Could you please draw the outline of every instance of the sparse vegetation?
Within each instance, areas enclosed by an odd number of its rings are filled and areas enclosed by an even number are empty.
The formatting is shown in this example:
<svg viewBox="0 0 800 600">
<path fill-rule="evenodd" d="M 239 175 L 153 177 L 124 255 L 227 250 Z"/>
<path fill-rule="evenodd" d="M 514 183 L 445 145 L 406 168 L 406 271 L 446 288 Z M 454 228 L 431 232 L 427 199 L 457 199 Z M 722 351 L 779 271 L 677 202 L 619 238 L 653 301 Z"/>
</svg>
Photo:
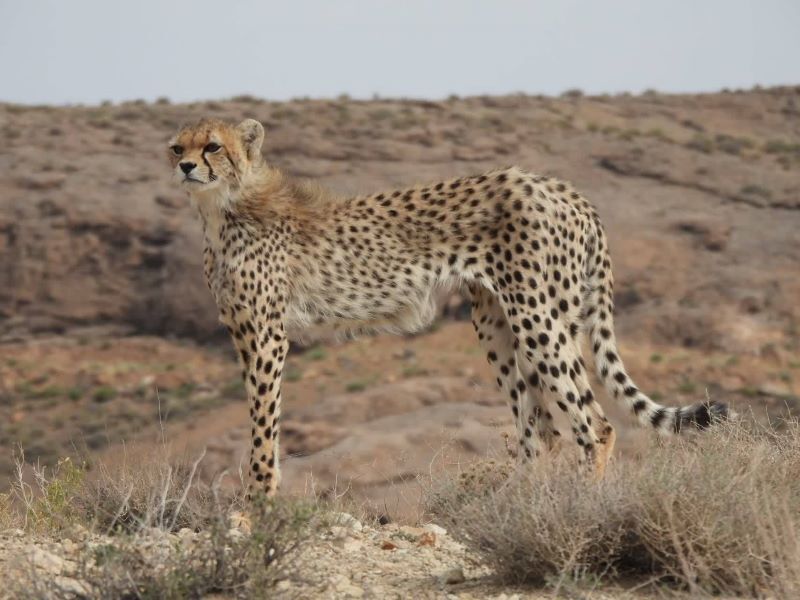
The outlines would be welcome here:
<svg viewBox="0 0 800 600">
<path fill-rule="evenodd" d="M 422 366 L 417 364 L 411 364 L 403 368 L 402 373 L 403 377 L 407 377 L 408 378 L 413 377 L 424 376 L 429 374 L 429 370 Z"/>
<path fill-rule="evenodd" d="M 746 196 L 757 196 L 767 200 L 772 197 L 771 191 L 763 186 L 756 184 L 746 184 L 740 189 L 740 193 Z"/>
<path fill-rule="evenodd" d="M 562 98 L 573 99 L 578 99 L 583 97 L 584 95 L 583 91 L 577 88 L 572 88 L 564 91 L 561 95 Z"/>
<path fill-rule="evenodd" d="M 685 144 L 688 148 L 702 152 L 710 155 L 714 150 L 714 144 L 713 140 L 702 134 L 696 134 Z"/>
<path fill-rule="evenodd" d="M 327 351 L 323 346 L 317 345 L 305 351 L 304 356 L 310 360 L 315 361 L 324 360 L 327 356 Z"/>
<path fill-rule="evenodd" d="M 97 403 L 104 403 L 109 401 L 116 397 L 117 393 L 116 389 L 112 387 L 108 386 L 101 386 L 94 390 L 92 394 L 92 400 Z"/>
<path fill-rule="evenodd" d="M 672 143 L 675 141 L 667 135 L 662 129 L 658 128 L 653 128 L 646 132 L 647 136 L 658 140 L 663 142 Z"/>
<path fill-rule="evenodd" d="M 729 396 L 739 413 L 774 422 L 798 410 L 800 323 L 786 278 L 794 272 L 791 216 L 797 214 L 800 139 L 786 124 L 797 116 L 798 87 L 752 97 L 662 95 L 547 98 L 527 96 L 448 98 L 447 102 L 411 100 L 313 100 L 270 102 L 244 95 L 225 101 L 170 104 L 168 100 L 69 107 L 1 106 L 9 148 L 8 214 L 0 219 L 0 255 L 8 260 L 0 386 L 0 525 L 24 545 L 73 539 L 86 553 L 78 564 L 90 585 L 84 597 L 233 597 L 273 593 L 229 561 L 257 565 L 259 548 L 242 555 L 246 543 L 226 516 L 238 501 L 193 471 L 193 461 L 145 461 L 107 468 L 95 459 L 154 432 L 164 420 L 174 445 L 209 442 L 208 471 L 234 466 L 242 438 L 233 416 L 247 419 L 247 395 L 227 340 L 216 344 L 216 323 L 190 304 L 162 302 L 174 295 L 209 299 L 204 283 L 182 275 L 190 247 L 183 244 L 189 202 L 149 169 L 171 131 L 203 115 L 262 119 L 268 131 L 265 151 L 268 162 L 350 192 L 480 171 L 494 164 L 521 164 L 564 179 L 582 178 L 581 191 L 603 203 L 601 215 L 618 234 L 608 241 L 624 262 L 617 297 L 626 356 L 637 357 L 645 388 L 656 402 L 697 401 L 707 384 L 714 395 Z M 707 592 L 781 598 L 798 596 L 796 587 L 780 583 L 794 543 L 797 472 L 788 466 L 797 450 L 765 435 L 760 440 L 728 438 L 734 455 L 718 468 L 722 442 L 680 442 L 638 457 L 645 431 L 628 436 L 627 423 L 612 413 L 622 444 L 607 485 L 627 486 L 622 508 L 615 505 L 619 490 L 604 491 L 566 473 L 530 476 L 558 479 L 532 494 L 505 476 L 506 463 L 496 463 L 496 486 L 474 476 L 463 502 L 509 502 L 515 484 L 518 504 L 481 507 L 496 541 L 543 506 L 532 521 L 543 526 L 532 552 L 527 528 L 498 551 L 504 564 L 538 564 L 543 582 L 570 597 L 594 597 L 586 588 L 653 581 L 695 597 Z M 456 462 L 485 451 L 512 417 L 494 393 L 485 353 L 472 336 L 468 301 L 418 335 L 395 343 L 369 338 L 344 346 L 321 344 L 290 356 L 285 376 L 285 425 L 300 423 L 282 448 L 316 471 L 321 498 L 331 495 L 330 478 L 343 482 L 372 457 L 393 457 L 368 486 L 370 520 L 407 525 L 409 513 L 398 507 L 418 453 L 435 452 L 442 435 L 459 442 Z M 30 505 L 2 484 L 14 469 L 12 448 L 24 447 Z M 375 551 L 405 569 L 404 544 L 416 549 L 417 533 L 380 531 L 399 547 Z M 566 550 L 555 545 L 568 534 L 555 527 L 574 514 L 587 528 Z M 15 597 L 60 597 L 53 581 L 40 577 Z M 269 508 L 280 522 L 303 524 L 305 507 L 288 503 Z M 475 582 L 471 552 L 464 566 L 471 595 L 481 598 L 485 581 Z M 699 226 L 678 239 L 669 232 L 689 215 Z M 430 588 L 436 573 L 427 563 L 425 573 L 407 574 Z M 353 539 L 345 536 L 325 544 L 342 556 Z M 407 405 L 424 417 L 403 419 L 405 392 L 419 397 Z M 354 504 L 364 505 L 364 478 L 353 480 Z M 356 459 L 343 463 L 338 453 L 318 449 L 348 446 Z M 455 379 L 486 387 L 486 394 L 462 392 Z M 435 405 L 450 400 L 474 402 L 480 408 L 457 407 Z M 591 504 L 620 531 L 588 514 Z M 631 279 L 646 281 L 639 292 L 630 288 Z M 231 402 L 230 411 L 201 412 Z M 386 431 L 386 447 L 371 444 Z M 514 593 L 499 586 L 489 597 Z M 642 310 L 628 311 L 630 304 L 647 301 Z M 464 332 L 451 319 L 467 318 Z M 447 526 L 464 539 L 465 527 Z M 653 460 L 660 471 L 643 475 Z M 582 175 L 571 172 L 578 157 Z M 88 450 L 86 465 L 76 457 Z"/>
<path fill-rule="evenodd" d="M 679 393 L 688 395 L 693 394 L 697 391 L 697 387 L 695 383 L 687 379 L 685 379 L 678 385 L 677 390 Z"/>
<path fill-rule="evenodd" d="M 800 143 L 787 141 L 782 139 L 774 139 L 767 141 L 764 147 L 764 151 L 771 154 L 792 154 L 800 156 Z"/>
<path fill-rule="evenodd" d="M 284 371 L 283 376 L 285 380 L 291 382 L 295 382 L 301 380 L 303 376 L 303 372 L 301 368 L 295 364 L 291 363 L 288 363 Z"/>
<path fill-rule="evenodd" d="M 754 147 L 754 143 L 751 139 L 725 134 L 717 134 L 715 138 L 715 144 L 718 149 L 728 154 L 736 155 L 740 155 L 743 151 Z"/>
<path fill-rule="evenodd" d="M 754 431 L 737 424 L 720 425 L 695 441 L 677 439 L 659 448 L 654 444 L 640 461 L 619 462 L 601 482 L 595 482 L 558 460 L 534 470 L 516 471 L 507 478 L 508 468 L 493 467 L 464 473 L 458 479 L 432 491 L 430 509 L 464 543 L 492 566 L 503 581 L 548 584 L 562 590 L 566 581 L 623 581 L 626 577 L 641 576 L 691 592 L 693 597 L 705 593 L 788 598 L 800 595 L 800 508 L 795 501 L 800 493 L 800 426 L 792 422 L 782 434 L 769 430 Z"/>
<path fill-rule="evenodd" d="M 248 525 L 238 526 L 231 519 L 240 503 L 236 497 L 223 495 L 215 484 L 201 481 L 197 474 L 199 461 L 170 463 L 157 453 L 121 467 L 104 465 L 90 472 L 66 459 L 52 473 L 37 469 L 33 488 L 19 476 L 10 495 L 0 496 L 0 524 L 21 526 L 37 535 L 59 539 L 77 530 L 88 532 L 76 537 L 81 540 L 69 557 L 72 586 L 64 586 L 63 577 L 40 576 L 31 558 L 21 555 L 12 591 L 15 598 L 71 598 L 79 585 L 85 596 L 103 598 L 173 598 L 200 597 L 213 592 L 245 597 L 261 597 L 291 570 L 291 557 L 309 537 L 315 517 L 313 506 L 301 502 L 270 501 L 258 496 L 250 506 Z"/>
<path fill-rule="evenodd" d="M 356 380 L 346 383 L 345 390 L 350 393 L 363 391 L 368 387 L 368 383 L 363 380 Z"/>
</svg>

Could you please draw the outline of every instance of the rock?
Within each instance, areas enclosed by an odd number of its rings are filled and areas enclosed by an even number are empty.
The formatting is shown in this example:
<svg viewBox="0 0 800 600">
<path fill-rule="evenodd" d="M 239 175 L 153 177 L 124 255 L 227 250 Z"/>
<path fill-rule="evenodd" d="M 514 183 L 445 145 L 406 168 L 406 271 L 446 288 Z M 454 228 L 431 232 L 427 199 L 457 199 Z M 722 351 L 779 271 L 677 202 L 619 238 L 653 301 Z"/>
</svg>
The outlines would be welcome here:
<svg viewBox="0 0 800 600">
<path fill-rule="evenodd" d="M 695 237 L 699 245 L 707 250 L 717 252 L 725 249 L 729 239 L 731 231 L 731 227 L 724 224 L 698 219 L 684 219 L 674 223 L 674 228 L 682 232 Z"/>
<path fill-rule="evenodd" d="M 409 526 L 404 525 L 400 527 L 398 531 L 403 535 L 411 539 L 416 542 L 420 536 L 425 532 L 422 528 Z"/>
<path fill-rule="evenodd" d="M 68 597 L 85 598 L 90 596 L 90 590 L 81 582 L 70 577 L 58 576 L 54 578 L 55 586 L 64 594 Z"/>
<path fill-rule="evenodd" d="M 781 397 L 790 396 L 792 393 L 792 389 L 788 383 L 777 381 L 769 381 L 763 383 L 758 386 L 758 392 L 764 395 Z"/>
<path fill-rule="evenodd" d="M 351 515 L 345 512 L 331 513 L 332 524 L 357 532 L 361 532 L 363 528 L 361 522 Z"/>
<path fill-rule="evenodd" d="M 364 594 L 364 590 L 360 587 L 353 584 L 346 576 L 340 575 L 331 582 L 333 589 L 337 594 L 337 597 L 354 598 L 361 598 Z"/>
<path fill-rule="evenodd" d="M 231 529 L 237 529 L 247 536 L 251 533 L 251 524 L 249 516 L 245 513 L 240 511 L 235 511 L 230 514 L 229 521 Z"/>
<path fill-rule="evenodd" d="M 37 568 L 43 570 L 52 575 L 60 575 L 64 568 L 65 564 L 64 559 L 38 546 L 30 546 L 28 549 L 28 555 L 32 564 Z"/>
<path fill-rule="evenodd" d="M 462 567 L 453 567 L 439 575 L 438 579 L 443 583 L 447 585 L 453 585 L 463 583 L 466 579 L 464 575 Z"/>
<path fill-rule="evenodd" d="M 388 540 L 386 540 L 382 542 L 381 547 L 382 550 L 393 550 L 397 549 L 397 545 L 392 542 Z"/>
<path fill-rule="evenodd" d="M 354 552 L 360 550 L 364 544 L 362 540 L 350 537 L 346 537 L 334 541 L 334 544 L 348 552 Z"/>
<path fill-rule="evenodd" d="M 436 546 L 437 538 L 435 534 L 431 532 L 425 532 L 417 539 L 417 544 L 420 546 L 429 546 L 434 547 Z"/>
<path fill-rule="evenodd" d="M 434 534 L 438 536 L 442 537 L 447 535 L 447 531 L 439 525 L 433 523 L 429 523 L 424 525 L 422 529 L 426 531 Z"/>
</svg>

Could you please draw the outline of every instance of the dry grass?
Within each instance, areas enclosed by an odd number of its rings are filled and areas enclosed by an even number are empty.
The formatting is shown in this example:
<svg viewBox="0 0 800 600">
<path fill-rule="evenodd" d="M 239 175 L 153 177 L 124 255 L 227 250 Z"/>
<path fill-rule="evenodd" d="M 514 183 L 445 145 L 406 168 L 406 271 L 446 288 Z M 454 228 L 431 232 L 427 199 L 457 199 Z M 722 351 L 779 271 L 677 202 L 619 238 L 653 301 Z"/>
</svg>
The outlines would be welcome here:
<svg viewBox="0 0 800 600">
<path fill-rule="evenodd" d="M 592 482 L 559 459 L 535 469 L 498 469 L 496 465 L 468 472 L 431 493 L 430 508 L 436 518 L 494 569 L 500 580 L 551 585 L 561 590 L 567 585 L 650 580 L 688 591 L 693 595 L 722 593 L 747 597 L 800 597 L 800 451 L 800 426 L 793 422 L 780 432 L 749 429 L 739 424 L 727 424 L 693 440 L 674 440 L 651 448 L 640 461 L 626 461 L 613 465 L 604 481 Z"/>
<path fill-rule="evenodd" d="M 255 499 L 248 507 L 248 525 L 237 527 L 233 518 L 241 504 L 238 497 L 222 493 L 216 482 L 203 482 L 198 475 L 199 460 L 168 462 L 155 451 L 148 459 L 114 466 L 96 465 L 90 473 L 66 459 L 53 471 L 36 470 L 34 484 L 25 483 L 21 470 L 9 497 L 0 499 L 0 525 L 24 528 L 30 540 L 73 540 L 68 546 L 55 544 L 54 554 L 69 563 L 69 581 L 78 582 L 87 598 L 194 598 L 217 592 L 230 597 L 260 597 L 282 579 L 291 575 L 291 558 L 311 535 L 317 512 L 306 502 Z M 75 596 L 74 584 L 64 586 L 64 578 L 41 574 L 32 556 L 23 556 L 11 582 L 14 598 L 70 598 Z"/>
</svg>

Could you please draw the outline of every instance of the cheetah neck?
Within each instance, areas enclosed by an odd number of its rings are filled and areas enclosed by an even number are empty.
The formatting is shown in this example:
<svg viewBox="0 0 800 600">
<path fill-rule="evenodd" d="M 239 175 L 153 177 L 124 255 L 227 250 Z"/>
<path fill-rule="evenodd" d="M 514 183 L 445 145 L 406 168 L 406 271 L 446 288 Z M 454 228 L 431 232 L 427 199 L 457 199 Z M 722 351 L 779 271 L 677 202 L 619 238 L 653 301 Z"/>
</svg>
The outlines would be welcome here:
<svg viewBox="0 0 800 600">
<path fill-rule="evenodd" d="M 222 244 L 222 229 L 226 216 L 237 199 L 232 191 L 227 185 L 208 191 L 202 191 L 191 194 L 191 201 L 197 210 L 202 222 L 204 236 L 207 244 L 213 251 L 220 248 Z"/>
</svg>

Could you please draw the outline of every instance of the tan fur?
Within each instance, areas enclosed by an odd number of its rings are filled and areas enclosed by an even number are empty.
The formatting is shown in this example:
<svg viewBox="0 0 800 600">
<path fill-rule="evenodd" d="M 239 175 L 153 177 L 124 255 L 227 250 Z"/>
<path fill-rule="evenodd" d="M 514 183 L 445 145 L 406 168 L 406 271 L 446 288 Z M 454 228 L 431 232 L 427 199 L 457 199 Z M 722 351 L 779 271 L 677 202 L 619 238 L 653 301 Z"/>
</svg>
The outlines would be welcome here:
<svg viewBox="0 0 800 600">
<path fill-rule="evenodd" d="M 552 418 L 556 409 L 566 416 L 574 437 L 598 475 L 605 470 L 616 436 L 591 392 L 577 337 L 585 329 L 590 333 L 598 370 L 611 395 L 626 400 L 641 420 L 662 428 L 690 421 L 693 415 L 657 405 L 637 390 L 625 372 L 614 345 L 611 266 L 602 226 L 593 207 L 568 184 L 512 167 L 434 184 L 363 196 L 340 198 L 314 184 L 298 181 L 263 163 L 260 151 L 264 128 L 250 119 L 236 126 L 211 119 L 181 130 L 170 142 L 170 160 L 176 176 L 197 207 L 203 223 L 205 276 L 240 357 L 253 422 L 250 464 L 251 488 L 274 493 L 280 480 L 278 442 L 282 369 L 288 346 L 286 327 L 325 323 L 350 331 L 381 330 L 408 332 L 420 329 L 434 318 L 433 297 L 438 286 L 464 285 L 472 297 L 474 327 L 515 418 L 520 459 L 534 458 L 561 438 Z"/>
</svg>

